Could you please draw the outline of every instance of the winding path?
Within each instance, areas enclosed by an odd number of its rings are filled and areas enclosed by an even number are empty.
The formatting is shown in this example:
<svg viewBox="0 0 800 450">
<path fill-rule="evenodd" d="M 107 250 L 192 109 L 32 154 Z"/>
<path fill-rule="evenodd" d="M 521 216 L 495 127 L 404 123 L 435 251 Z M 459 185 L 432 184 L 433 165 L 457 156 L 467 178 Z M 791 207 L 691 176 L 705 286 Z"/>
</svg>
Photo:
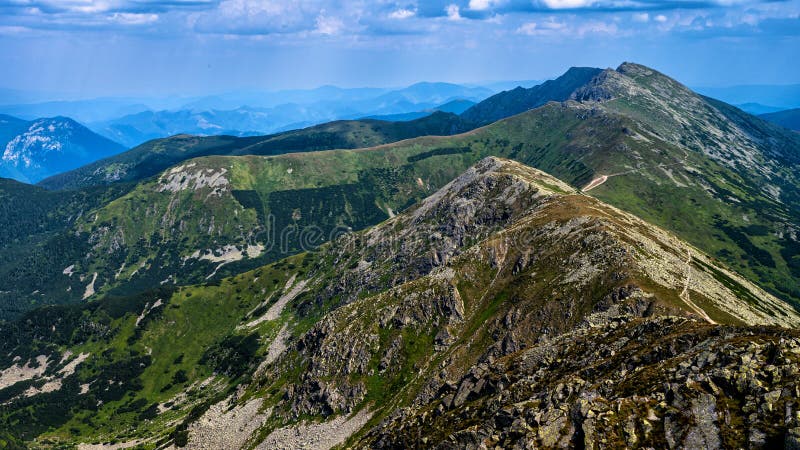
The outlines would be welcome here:
<svg viewBox="0 0 800 450">
<path fill-rule="evenodd" d="M 647 166 L 607 175 L 602 175 L 592 180 L 585 186 L 580 190 L 585 193 L 603 184 L 611 177 L 634 173 L 649 167 Z M 651 167 L 664 168 L 685 164 L 689 156 L 688 152 L 684 151 L 684 158 L 678 162 L 670 164 L 659 164 Z"/>
<path fill-rule="evenodd" d="M 692 258 L 691 251 L 687 250 L 686 273 L 684 287 L 679 296 L 689 308 L 710 324 L 718 324 L 712 319 L 711 319 L 705 311 L 694 303 L 690 298 L 689 289 L 691 281 L 691 273 L 692 271 L 691 266 Z"/>
</svg>

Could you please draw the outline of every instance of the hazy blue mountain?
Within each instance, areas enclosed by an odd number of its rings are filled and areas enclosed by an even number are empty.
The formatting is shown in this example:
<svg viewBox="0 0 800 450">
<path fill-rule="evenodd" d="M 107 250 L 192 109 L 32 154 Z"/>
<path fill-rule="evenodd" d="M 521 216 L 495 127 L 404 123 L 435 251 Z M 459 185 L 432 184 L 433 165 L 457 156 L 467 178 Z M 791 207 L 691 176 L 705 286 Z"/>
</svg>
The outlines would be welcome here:
<svg viewBox="0 0 800 450">
<path fill-rule="evenodd" d="M 747 103 L 733 105 L 744 111 L 754 115 L 757 115 L 781 111 L 787 109 L 785 108 L 766 105 L 751 102 Z"/>
<path fill-rule="evenodd" d="M 335 120 L 374 117 L 392 121 L 412 120 L 426 116 L 435 111 L 460 113 L 477 101 L 491 95 L 492 91 L 482 87 L 469 87 L 447 83 L 418 83 L 407 88 L 392 90 L 369 88 L 348 89 L 326 86 L 311 90 L 282 91 L 273 93 L 255 92 L 240 92 L 207 97 L 185 104 L 181 108 L 156 111 L 141 111 L 108 120 L 90 122 L 89 126 L 99 134 L 131 148 L 152 139 L 161 138 L 179 134 L 248 136 L 272 133 L 307 127 Z"/>
<path fill-rule="evenodd" d="M 36 119 L 30 122 L 8 116 L 0 116 L 0 147 L 2 154 L 0 161 L 0 176 L 24 182 L 33 183 L 58 173 L 74 169 L 103 158 L 117 154 L 125 150 L 124 146 L 96 134 L 82 125 L 69 118 L 61 117 Z"/>
<path fill-rule="evenodd" d="M 422 104 L 427 103 L 440 104 L 457 99 L 466 99 L 475 101 L 479 101 L 493 94 L 493 91 L 482 87 L 468 87 L 460 85 L 448 83 L 439 83 L 421 82 L 403 89 L 393 91 L 376 98 L 376 102 L 393 102 L 406 101 L 413 104 Z"/>
<path fill-rule="evenodd" d="M 28 122 L 19 118 L 7 115 L 0 114 L 0 143 L 5 143 L 9 141 L 24 130 L 27 126 Z"/>
<path fill-rule="evenodd" d="M 403 113 L 380 115 L 376 115 L 364 117 L 364 119 L 370 119 L 388 121 L 394 122 L 399 121 L 407 121 L 414 120 L 431 115 L 432 113 L 437 111 L 446 112 L 459 115 L 477 103 L 469 100 L 459 99 L 457 100 L 453 100 L 431 109 L 426 110 Z"/>
<path fill-rule="evenodd" d="M 800 131 L 800 108 L 793 109 L 759 115 L 759 117 L 770 122 L 796 131 Z"/>
<path fill-rule="evenodd" d="M 455 114 L 461 114 L 468 109 L 478 103 L 469 100 L 461 99 L 457 99 L 448 102 L 441 105 L 436 108 L 437 111 L 447 112 Z"/>
<path fill-rule="evenodd" d="M 764 105 L 769 105 L 783 109 L 800 107 L 800 84 L 793 84 L 789 85 L 742 85 L 726 87 L 698 87 L 694 89 L 699 93 L 720 100 L 730 104 L 739 105 L 749 103 L 756 103 Z"/>
<path fill-rule="evenodd" d="M 125 116 L 109 121 L 89 124 L 93 129 L 103 136 L 121 143 L 130 148 L 150 140 L 180 134 L 249 136 L 261 134 L 274 128 L 273 115 L 270 110 L 249 108 L 239 108 L 235 110 L 224 110 L 196 111 L 187 110 L 171 111 L 145 111 Z"/>
<path fill-rule="evenodd" d="M 253 90 L 240 90 L 195 98 L 184 103 L 175 109 L 206 110 L 230 110 L 245 106 L 268 108 L 290 103 L 307 104 L 344 103 L 368 99 L 377 97 L 390 91 L 386 88 L 342 88 L 334 86 L 322 86 L 314 89 L 297 89 L 273 91 Z"/>
<path fill-rule="evenodd" d="M 70 117 L 80 122 L 86 123 L 135 113 L 147 110 L 151 108 L 138 99 L 110 98 L 108 99 L 95 99 L 60 101 L 51 101 L 38 103 L 20 104 L 13 104 L 0 106 L 0 113 L 8 114 L 30 120 L 41 117 L 48 117 L 65 116 Z"/>
<path fill-rule="evenodd" d="M 494 81 L 481 83 L 481 86 L 485 87 L 490 90 L 495 92 L 499 92 L 511 90 L 517 87 L 529 88 L 543 83 L 546 80 L 511 80 L 509 81 Z"/>
</svg>

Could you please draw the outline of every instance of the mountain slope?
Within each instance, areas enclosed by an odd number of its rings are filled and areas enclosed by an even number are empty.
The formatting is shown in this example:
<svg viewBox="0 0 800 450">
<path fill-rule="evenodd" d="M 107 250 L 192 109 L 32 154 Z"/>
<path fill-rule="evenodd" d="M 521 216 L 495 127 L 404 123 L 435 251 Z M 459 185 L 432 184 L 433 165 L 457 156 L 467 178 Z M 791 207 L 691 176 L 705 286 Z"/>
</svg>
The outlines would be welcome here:
<svg viewBox="0 0 800 450">
<path fill-rule="evenodd" d="M 760 114 L 759 117 L 767 121 L 795 131 L 800 131 L 800 109 L 789 109 L 791 110 L 786 110 L 763 114 Z"/>
<path fill-rule="evenodd" d="M 354 447 L 388 446 L 406 429 L 425 429 L 420 446 L 446 439 L 457 422 L 431 426 L 428 421 L 473 414 L 476 419 L 494 413 L 497 403 L 484 404 L 482 399 L 497 392 L 526 393 L 519 373 L 540 368 L 539 383 L 547 383 L 581 367 L 598 367 L 582 376 L 588 381 L 618 380 L 619 391 L 599 393 L 623 404 L 662 389 L 673 408 L 692 401 L 693 396 L 671 397 L 663 382 L 684 382 L 677 373 L 615 369 L 629 360 L 644 363 L 673 356 L 676 364 L 692 357 L 692 344 L 713 345 L 736 338 L 737 347 L 721 347 L 718 359 L 697 364 L 705 370 L 729 367 L 731 358 L 748 353 L 746 381 L 707 388 L 721 398 L 737 398 L 739 388 L 757 392 L 747 380 L 763 376 L 762 389 L 795 389 L 795 378 L 771 376 L 796 363 L 800 339 L 794 331 L 741 326 L 761 324 L 800 325 L 799 313 L 669 233 L 579 192 L 558 179 L 512 161 L 488 157 L 406 212 L 365 231 L 346 235 L 313 251 L 217 283 L 174 290 L 166 288 L 133 298 L 108 298 L 78 306 L 45 308 L 1 328 L 2 381 L 17 373 L 14 383 L 0 384 L 0 421 L 18 440 L 41 443 L 138 442 L 148 448 L 169 445 L 210 448 L 296 448 L 304 438 L 328 447 L 350 438 Z M 566 425 L 557 411 L 531 397 L 525 411 L 548 413 L 539 422 L 558 431 Z M 556 359 L 587 353 L 585 341 L 608 351 L 574 360 L 602 359 L 597 366 L 557 365 Z M 772 423 L 768 438 L 792 425 L 775 422 L 767 407 L 751 410 L 750 424 Z M 660 405 L 654 408 L 655 436 L 664 436 L 659 424 L 681 430 Z M 775 342 L 782 359 L 743 345 L 767 341 Z M 618 333 L 639 327 L 640 342 L 664 342 L 648 355 L 632 331 L 624 342 Z M 516 428 L 505 431 L 520 413 L 509 410 L 510 422 L 498 421 L 502 439 L 515 439 Z M 572 377 L 563 382 L 573 392 L 593 392 Z M 724 408 L 738 418 L 747 411 L 741 403 L 728 402 Z M 589 396 L 591 411 L 605 411 L 603 398 Z M 613 431 L 598 425 L 594 431 L 599 438 L 615 439 Z M 770 407 L 781 412 L 789 400 L 774 398 Z M 474 430 L 481 441 L 486 426 Z M 685 381 L 688 389 L 705 389 Z"/>
<path fill-rule="evenodd" d="M 6 280 L 3 285 L 14 287 L 0 290 L 0 321 L 16 316 L 39 305 L 53 303 L 53 299 L 43 292 L 64 292 L 68 289 L 82 289 L 86 286 L 76 278 L 47 276 L 46 274 L 63 272 L 66 266 L 62 266 L 62 261 L 84 255 L 86 243 L 67 232 L 83 215 L 102 206 L 125 192 L 127 186 L 119 185 L 66 192 L 52 192 L 13 180 L 0 178 L 0 249 L 0 277 Z"/>
<path fill-rule="evenodd" d="M 527 89 L 520 87 L 497 94 L 466 110 L 461 116 L 464 120 L 477 125 L 485 125 L 526 111 L 543 105 L 550 101 L 566 101 L 574 91 L 587 83 L 600 72 L 600 69 L 579 67 L 572 67 L 563 75 L 554 80 L 550 80 L 536 86 Z"/>
<path fill-rule="evenodd" d="M 69 118 L 57 117 L 55 118 L 39 119 L 26 123 L 23 129 L 19 129 L 15 134 L 2 133 L 5 139 L 0 142 L 3 152 L 0 162 L 0 176 L 16 179 L 25 182 L 35 182 L 60 172 L 68 171 L 103 158 L 120 153 L 124 150 L 122 146 L 98 135 Z M 13 122 L 11 128 L 19 128 L 19 122 Z M 3 127 L 9 123 L 7 118 L 3 120 Z"/>
<path fill-rule="evenodd" d="M 791 380 L 799 362 L 796 357 L 797 333 L 773 328 L 719 327 L 699 324 L 691 320 L 671 318 L 639 319 L 619 317 L 612 321 L 579 329 L 507 357 L 473 366 L 468 374 L 441 389 L 441 398 L 408 411 L 398 411 L 393 417 L 366 433 L 356 448 L 481 448 L 494 446 L 505 448 L 534 444 L 539 448 L 585 447 L 590 448 L 790 448 L 800 442 L 796 416 L 786 417 L 784 411 L 795 411 L 798 405 L 792 393 L 799 387 Z M 791 356 L 773 360 L 772 351 Z"/>
</svg>

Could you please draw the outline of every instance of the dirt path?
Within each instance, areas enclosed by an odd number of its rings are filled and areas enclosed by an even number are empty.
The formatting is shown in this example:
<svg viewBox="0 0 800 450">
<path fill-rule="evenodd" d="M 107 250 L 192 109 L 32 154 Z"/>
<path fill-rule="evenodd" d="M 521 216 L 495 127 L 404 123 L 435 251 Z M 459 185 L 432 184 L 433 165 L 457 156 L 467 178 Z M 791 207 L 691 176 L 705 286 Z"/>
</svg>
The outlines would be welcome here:
<svg viewBox="0 0 800 450">
<path fill-rule="evenodd" d="M 609 177 L 610 176 L 604 175 L 594 179 L 582 189 L 583 192 L 587 192 L 592 189 L 606 182 Z"/>
<path fill-rule="evenodd" d="M 590 181 L 586 186 L 582 188 L 582 192 L 587 192 L 605 183 L 609 178 L 622 175 L 638 172 L 644 169 L 648 168 L 648 166 L 638 168 L 612 174 L 602 175 Z M 666 168 L 679 165 L 685 165 L 686 162 L 689 156 L 688 152 L 684 151 L 684 157 L 681 161 L 670 164 L 660 164 L 649 167 L 658 168 Z"/>
<path fill-rule="evenodd" d="M 689 308 L 710 324 L 716 324 L 716 322 L 710 318 L 704 310 L 696 305 L 690 298 L 689 289 L 691 281 L 691 273 L 692 271 L 691 266 L 692 258 L 691 251 L 687 251 L 686 274 L 684 286 L 683 290 L 679 296 Z"/>
</svg>

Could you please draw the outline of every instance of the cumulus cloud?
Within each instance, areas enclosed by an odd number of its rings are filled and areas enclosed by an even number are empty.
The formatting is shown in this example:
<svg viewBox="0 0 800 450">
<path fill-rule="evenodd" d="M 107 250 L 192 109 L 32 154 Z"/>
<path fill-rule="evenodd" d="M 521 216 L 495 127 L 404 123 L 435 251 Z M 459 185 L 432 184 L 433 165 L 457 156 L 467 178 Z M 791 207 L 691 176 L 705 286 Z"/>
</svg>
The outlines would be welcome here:
<svg viewBox="0 0 800 450">
<path fill-rule="evenodd" d="M 118 26 L 120 32 L 135 33 L 140 29 L 144 33 L 165 30 L 175 34 L 278 35 L 303 39 L 313 36 L 362 35 L 367 36 L 434 35 L 457 23 L 464 32 L 479 29 L 499 36 L 516 34 L 536 36 L 553 35 L 559 32 L 576 37 L 601 34 L 617 35 L 658 31 L 663 32 L 748 26 L 755 31 L 768 19 L 788 19 L 797 15 L 800 0 L 779 1 L 705 0 L 436 0 L 429 1 L 401 0 L 331 0 L 0 0 L 0 25 L 6 29 L 89 30 Z M 541 15 L 553 15 L 556 19 L 543 19 Z"/>
<path fill-rule="evenodd" d="M 335 23 L 326 23 L 325 16 L 321 17 L 324 10 L 315 4 L 302 1 L 291 2 L 248 0 L 222 0 L 216 9 L 199 12 L 189 18 L 194 30 L 202 33 L 241 34 L 249 35 L 258 34 L 282 34 L 317 30 L 321 34 L 328 34 L 335 29 Z"/>
<path fill-rule="evenodd" d="M 596 2 L 592 0 L 540 0 L 546 7 L 553 9 L 566 9 L 583 8 L 591 6 L 595 4 Z"/>
<path fill-rule="evenodd" d="M 475 11 L 483 11 L 487 10 L 500 3 L 500 0 L 470 0 L 468 4 L 468 9 Z"/>
<path fill-rule="evenodd" d="M 334 35 L 338 34 L 344 28 L 344 23 L 339 19 L 335 17 L 331 17 L 320 14 L 316 19 L 316 32 L 323 35 Z"/>
<path fill-rule="evenodd" d="M 460 9 L 458 5 L 454 4 L 449 4 L 445 9 L 446 14 L 448 18 L 448 19 L 456 21 L 462 19 L 462 16 L 460 14 Z"/>
<path fill-rule="evenodd" d="M 389 15 L 390 18 L 400 20 L 407 19 L 416 15 L 416 11 L 409 9 L 402 8 L 404 9 L 399 9 L 391 12 Z"/>
<path fill-rule="evenodd" d="M 137 25 L 148 24 L 156 22 L 159 18 L 158 14 L 125 13 L 114 13 L 110 16 L 110 20 L 117 23 L 125 25 Z"/>
<path fill-rule="evenodd" d="M 522 25 L 517 29 L 517 33 L 530 36 L 542 36 L 558 34 L 566 30 L 567 26 L 565 23 L 557 21 L 553 18 L 550 18 L 542 22 L 529 22 Z"/>
</svg>

